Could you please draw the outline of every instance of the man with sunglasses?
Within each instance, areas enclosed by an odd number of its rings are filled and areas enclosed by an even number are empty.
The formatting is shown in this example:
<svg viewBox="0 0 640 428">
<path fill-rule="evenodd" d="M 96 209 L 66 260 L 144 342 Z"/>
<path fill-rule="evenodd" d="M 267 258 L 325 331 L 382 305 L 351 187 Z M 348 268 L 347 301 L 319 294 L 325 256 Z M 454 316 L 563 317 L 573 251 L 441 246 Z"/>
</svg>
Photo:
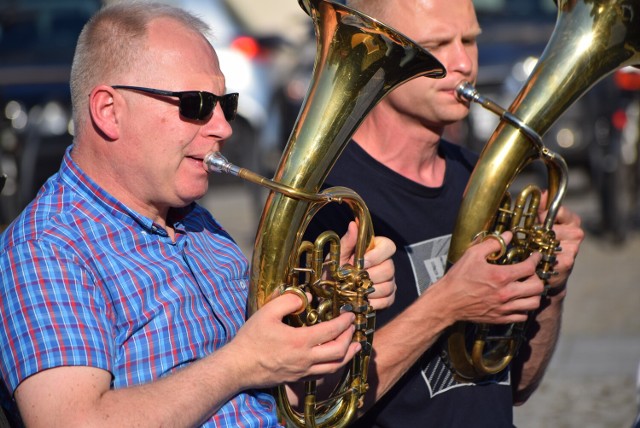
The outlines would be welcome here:
<svg viewBox="0 0 640 428">
<path fill-rule="evenodd" d="M 283 317 L 299 308 L 301 299 L 291 294 L 276 296 L 246 321 L 249 264 L 231 238 L 209 213 L 194 202 L 206 193 L 209 179 L 202 160 L 207 153 L 220 150 L 232 131 L 229 122 L 235 116 L 238 94 L 225 94 L 225 82 L 215 52 L 205 37 L 207 26 L 186 12 L 165 5 L 139 3 L 108 6 L 96 14 L 80 33 L 71 75 L 75 138 L 59 170 L 42 188 L 37 197 L 0 237 L 0 351 L 2 358 L 2 405 L 14 425 L 43 426 L 278 426 L 274 398 L 263 388 L 335 372 L 354 356 L 360 345 L 351 341 L 354 314 L 349 313 L 308 328 L 293 328 L 282 322 Z M 393 266 L 389 259 L 395 248 L 389 240 L 378 238 L 366 257 L 377 292 L 371 295 L 372 307 L 383 308 L 394 300 Z M 346 260 L 355 242 L 353 226 L 343 240 Z"/>
</svg>

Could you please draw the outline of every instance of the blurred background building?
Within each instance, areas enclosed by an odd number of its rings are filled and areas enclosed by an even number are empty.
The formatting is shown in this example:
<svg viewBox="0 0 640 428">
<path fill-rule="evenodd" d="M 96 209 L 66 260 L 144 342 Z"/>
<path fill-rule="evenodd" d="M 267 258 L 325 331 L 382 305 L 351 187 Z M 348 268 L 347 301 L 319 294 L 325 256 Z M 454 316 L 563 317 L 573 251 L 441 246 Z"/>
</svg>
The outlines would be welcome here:
<svg viewBox="0 0 640 428">
<path fill-rule="evenodd" d="M 636 261 L 639 250 L 638 147 L 640 116 L 640 74 L 633 70 L 625 70 L 605 78 L 565 113 L 545 136 L 545 143 L 566 158 L 571 170 L 568 204 L 582 215 L 588 236 L 577 264 L 567 305 L 563 335 L 545 382 L 532 400 L 516 412 L 516 423 L 521 428 L 554 427 L 629 427 L 636 411 L 635 374 L 640 355 L 640 267 Z M 101 0 L 0 0 L 0 172 L 8 177 L 0 195 L 0 225 L 9 223 L 31 199 L 45 180 L 58 169 L 62 155 L 72 139 L 68 78 L 75 42 L 84 22 L 102 5 Z M 239 116 L 233 124 L 234 134 L 224 149 L 231 161 L 267 175 L 273 174 L 308 87 L 315 56 L 315 39 L 309 19 L 295 0 L 164 0 L 197 13 L 215 30 L 212 42 L 218 52 L 229 91 L 240 92 Z M 506 107 L 510 104 L 545 46 L 555 22 L 556 10 L 553 0 L 475 0 L 483 33 L 478 41 L 481 58 L 477 88 Z M 231 177 L 214 176 L 211 191 L 202 201 L 226 225 L 249 256 L 265 192 Z M 447 131 L 452 138 L 479 151 L 497 124 L 497 119 L 474 105 L 466 123 Z"/>
</svg>

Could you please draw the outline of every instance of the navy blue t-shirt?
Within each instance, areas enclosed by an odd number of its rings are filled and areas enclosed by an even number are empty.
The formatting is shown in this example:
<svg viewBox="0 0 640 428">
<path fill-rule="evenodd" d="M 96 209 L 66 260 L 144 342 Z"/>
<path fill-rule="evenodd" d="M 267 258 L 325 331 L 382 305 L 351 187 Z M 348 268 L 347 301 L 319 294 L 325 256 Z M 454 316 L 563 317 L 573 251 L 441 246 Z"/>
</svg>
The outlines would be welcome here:
<svg viewBox="0 0 640 428">
<path fill-rule="evenodd" d="M 381 327 L 415 301 L 428 286 L 444 274 L 451 235 L 466 184 L 477 159 L 477 155 L 457 145 L 441 141 L 438 150 L 447 162 L 443 186 L 436 188 L 426 187 L 402 176 L 372 158 L 357 143 L 350 141 L 325 181 L 325 187 L 344 186 L 353 189 L 364 199 L 371 213 L 375 234 L 393 239 L 398 249 L 393 258 L 395 264 L 397 289 L 395 302 L 390 308 L 376 312 L 376 327 Z M 456 382 L 443 359 L 441 341 L 425 353 L 403 378 L 364 416 L 354 423 L 353 427 L 439 427 L 490 427 L 513 427 L 512 395 L 508 371 L 480 384 Z M 312 237 L 325 230 L 333 230 L 342 235 L 353 215 L 348 207 L 340 204 L 331 204 L 322 209 L 314 219 L 305 236 Z M 375 333 L 373 342 L 375 350 Z"/>
</svg>

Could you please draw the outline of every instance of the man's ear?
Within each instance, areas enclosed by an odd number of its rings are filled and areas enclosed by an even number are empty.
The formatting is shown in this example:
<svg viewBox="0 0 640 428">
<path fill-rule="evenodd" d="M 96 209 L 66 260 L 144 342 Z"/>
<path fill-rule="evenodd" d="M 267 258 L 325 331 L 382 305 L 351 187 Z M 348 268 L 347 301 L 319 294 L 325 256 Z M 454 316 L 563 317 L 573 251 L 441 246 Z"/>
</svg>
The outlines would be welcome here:
<svg viewBox="0 0 640 428">
<path fill-rule="evenodd" d="M 89 98 L 89 109 L 92 121 L 96 129 L 100 131 L 107 139 L 112 140 L 118 139 L 120 133 L 116 102 L 115 97 L 119 96 L 111 86 L 101 85 L 94 88 L 91 92 Z"/>
</svg>

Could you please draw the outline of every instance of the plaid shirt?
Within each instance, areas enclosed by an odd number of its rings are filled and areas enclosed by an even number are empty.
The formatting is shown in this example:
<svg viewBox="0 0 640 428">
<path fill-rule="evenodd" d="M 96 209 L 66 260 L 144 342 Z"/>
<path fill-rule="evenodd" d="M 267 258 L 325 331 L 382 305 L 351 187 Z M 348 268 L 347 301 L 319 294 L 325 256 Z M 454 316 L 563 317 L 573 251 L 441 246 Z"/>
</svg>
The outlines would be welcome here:
<svg viewBox="0 0 640 428">
<path fill-rule="evenodd" d="M 10 396 L 22 380 L 45 369 L 71 365 L 91 366 L 110 371 L 113 375 L 112 388 L 120 388 L 153 381 L 215 351 L 233 338 L 244 322 L 248 286 L 248 263 L 235 243 L 206 210 L 196 204 L 170 212 L 177 237 L 175 244 L 163 228 L 126 207 L 99 187 L 71 160 L 69 148 L 58 174 L 52 177 L 22 214 L 0 237 L 0 352 L 2 357 L 3 405 L 15 414 L 15 406 Z M 240 393 L 219 410 L 205 426 L 277 426 L 274 398 L 260 390 Z"/>
</svg>

